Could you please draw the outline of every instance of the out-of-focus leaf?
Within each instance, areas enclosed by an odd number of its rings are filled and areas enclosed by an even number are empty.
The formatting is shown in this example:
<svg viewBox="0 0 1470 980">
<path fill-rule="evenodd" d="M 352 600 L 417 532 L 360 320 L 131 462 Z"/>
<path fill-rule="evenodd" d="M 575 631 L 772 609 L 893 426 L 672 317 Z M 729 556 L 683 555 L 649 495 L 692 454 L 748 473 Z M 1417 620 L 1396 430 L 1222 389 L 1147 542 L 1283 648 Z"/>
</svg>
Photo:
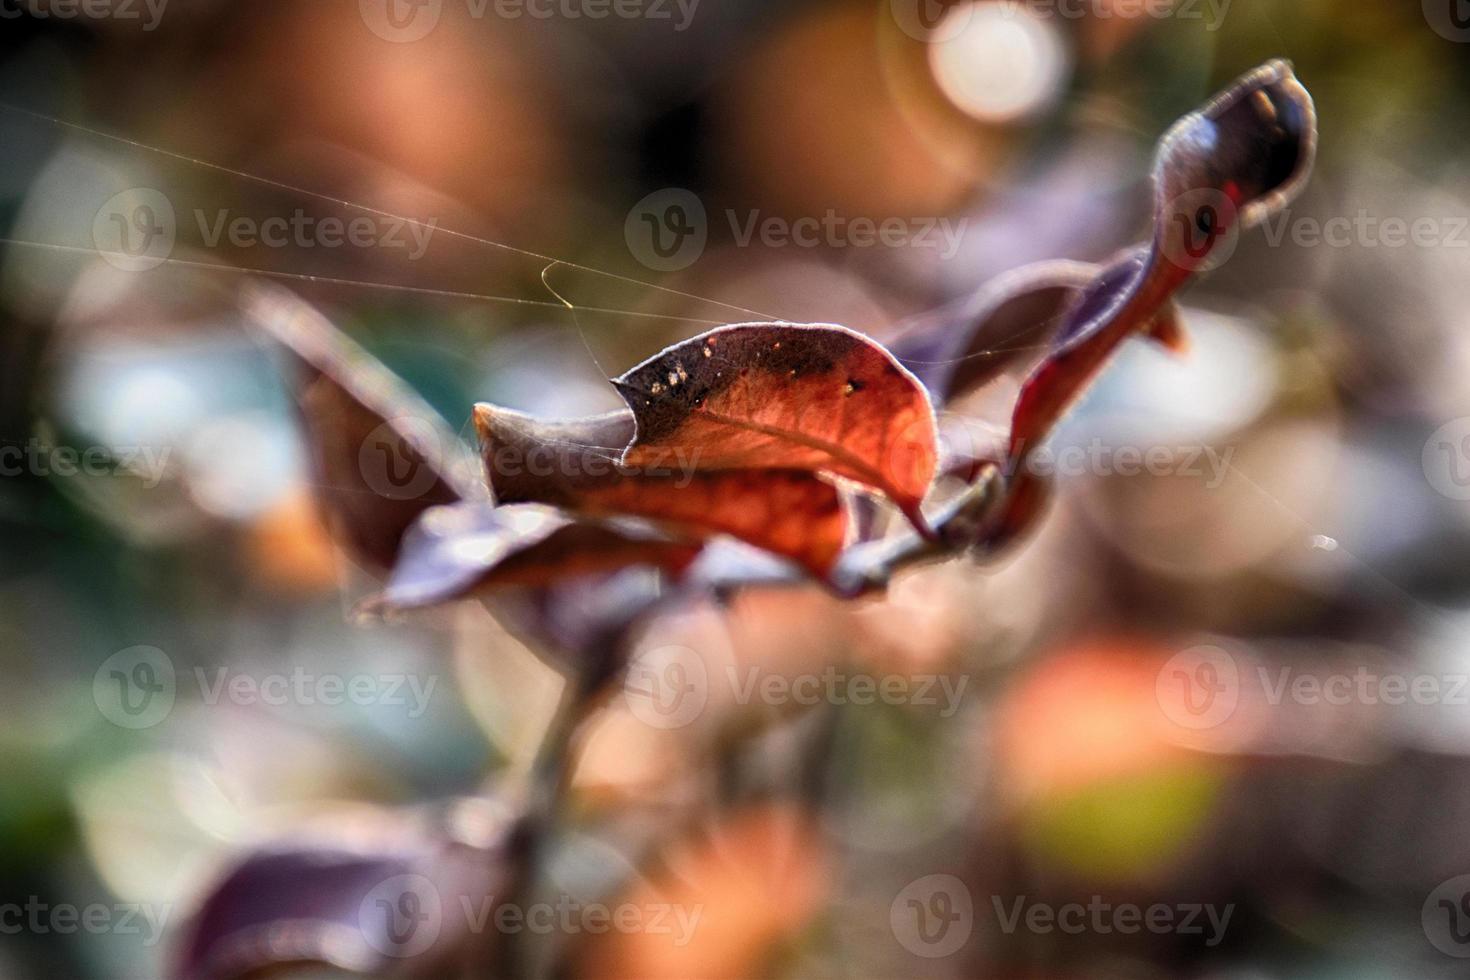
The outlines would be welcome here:
<svg viewBox="0 0 1470 980">
<path fill-rule="evenodd" d="M 1049 345 L 1050 336 L 1084 289 L 1100 274 L 1101 266 L 1058 259 L 1021 267 L 991 279 L 970 297 L 907 321 L 889 347 L 894 356 L 921 380 L 937 404 L 941 405 L 975 390 L 1019 362 L 1032 359 Z"/>
<path fill-rule="evenodd" d="M 379 570 L 392 567 L 403 533 L 430 506 L 485 496 L 470 474 L 474 472 L 473 456 L 432 408 L 373 356 L 335 328 L 324 315 L 288 291 L 254 281 L 241 290 L 241 304 L 248 322 L 285 348 L 295 365 L 291 383 L 306 429 L 312 457 L 314 490 L 334 536 L 357 560 Z"/>
<path fill-rule="evenodd" d="M 425 827 L 392 814 L 378 814 L 373 822 L 385 824 L 363 835 L 351 814 L 331 833 L 265 846 L 238 859 L 213 885 L 184 930 L 174 961 L 173 974 L 179 980 L 237 980 L 292 966 L 320 965 L 355 974 L 427 977 L 446 976 L 451 965 L 481 954 L 465 909 L 490 898 L 505 880 L 505 840 L 511 823 L 497 812 L 490 826 L 477 826 L 474 843 L 448 835 L 436 836 Z"/>
<path fill-rule="evenodd" d="M 675 452 L 699 471 L 759 468 L 783 468 L 835 474 L 886 494 L 917 526 L 923 527 L 919 507 L 933 480 L 937 455 L 933 410 L 923 386 L 880 345 L 844 327 L 817 324 L 753 323 L 722 327 L 670 347 L 613 381 L 635 414 L 637 430 L 622 459 L 627 466 L 665 465 Z"/>
<path fill-rule="evenodd" d="M 676 570 L 685 567 L 700 549 L 697 543 L 676 539 L 641 521 L 629 519 L 590 520 L 578 518 L 556 508 L 535 504 L 494 505 L 476 501 L 431 508 L 406 533 L 398 562 L 382 595 L 368 603 L 368 610 L 401 610 L 447 602 L 493 586 L 541 586 L 574 576 L 611 572 L 635 563 Z"/>
<path fill-rule="evenodd" d="M 742 587 L 779 586 L 795 585 L 810 581 L 798 566 L 772 553 L 730 538 L 718 537 L 709 541 L 681 577 L 680 584 L 687 594 L 726 593 Z"/>
<path fill-rule="evenodd" d="M 703 470 L 697 465 L 698 450 L 644 454 L 636 464 L 623 464 L 618 457 L 634 436 L 634 416 L 628 411 L 582 419 L 550 422 L 482 403 L 474 411 L 491 490 L 499 503 L 542 502 L 589 515 L 630 515 L 652 519 L 682 534 L 726 533 L 795 561 L 819 576 L 826 576 L 842 546 L 847 524 L 837 488 L 809 471 L 789 468 Z"/>
<path fill-rule="evenodd" d="M 495 609 L 504 626 L 555 661 L 576 668 L 590 690 L 617 674 L 625 664 L 628 636 L 653 612 L 671 599 L 673 593 L 665 574 L 648 565 L 635 565 L 610 574 L 578 576 L 544 588 L 508 593 L 497 598 Z"/>
</svg>

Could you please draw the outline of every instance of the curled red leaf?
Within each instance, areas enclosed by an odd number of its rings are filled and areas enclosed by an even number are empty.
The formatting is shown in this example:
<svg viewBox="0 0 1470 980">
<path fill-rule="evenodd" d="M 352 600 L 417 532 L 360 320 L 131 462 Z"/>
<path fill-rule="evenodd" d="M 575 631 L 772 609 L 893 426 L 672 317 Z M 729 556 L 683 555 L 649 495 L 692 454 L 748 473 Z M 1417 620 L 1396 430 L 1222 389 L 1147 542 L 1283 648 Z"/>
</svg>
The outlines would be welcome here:
<svg viewBox="0 0 1470 980">
<path fill-rule="evenodd" d="M 677 445 L 639 453 L 631 464 L 622 453 L 634 437 L 634 414 L 626 411 L 576 420 L 543 421 L 506 409 L 481 403 L 474 411 L 489 483 L 496 500 L 502 503 L 535 502 L 559 506 L 582 514 L 639 516 L 686 534 L 726 533 L 794 561 L 821 577 L 829 572 L 845 540 L 847 523 L 837 487 L 799 468 L 739 469 L 700 467 L 702 447 Z"/>
<path fill-rule="evenodd" d="M 917 526 L 924 526 L 919 508 L 936 471 L 936 443 L 933 410 L 924 387 L 879 344 L 843 327 L 815 324 L 751 323 L 722 327 L 670 347 L 613 381 L 636 417 L 636 434 L 621 459 L 628 466 L 642 466 L 682 451 L 698 471 L 780 468 L 833 474 L 885 493 Z"/>
<path fill-rule="evenodd" d="M 1180 119 L 1159 142 L 1153 173 L 1155 187 L 1154 234 L 1151 243 L 1110 264 L 1071 312 L 1055 348 L 1026 380 L 1012 417 L 1011 460 L 1024 459 L 1082 393 L 1117 346 L 1132 333 L 1150 333 L 1168 346 L 1182 347 L 1183 339 L 1171 301 L 1178 289 L 1211 264 L 1241 227 L 1249 227 L 1285 205 L 1300 189 L 1310 173 L 1315 154 L 1316 128 L 1313 101 L 1286 62 L 1277 60 L 1246 74 L 1202 108 Z"/>
</svg>

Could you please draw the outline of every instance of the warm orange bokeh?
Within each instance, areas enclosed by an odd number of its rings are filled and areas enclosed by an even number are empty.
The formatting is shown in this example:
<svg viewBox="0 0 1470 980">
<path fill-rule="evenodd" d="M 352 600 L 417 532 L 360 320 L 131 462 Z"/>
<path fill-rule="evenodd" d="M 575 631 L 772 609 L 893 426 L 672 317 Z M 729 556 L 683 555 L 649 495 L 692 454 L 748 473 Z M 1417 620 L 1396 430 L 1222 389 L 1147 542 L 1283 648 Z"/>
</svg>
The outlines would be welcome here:
<svg viewBox="0 0 1470 980">
<path fill-rule="evenodd" d="M 653 935 L 645 932 L 605 934 L 590 942 L 581 958 L 580 976 L 589 980 L 732 980 L 769 975 L 768 961 L 779 944 L 797 934 L 818 908 L 828 879 L 822 845 L 809 818 L 788 807 L 771 805 L 749 810 L 729 818 L 696 839 L 678 844 L 666 857 L 668 870 L 621 896 L 618 901 L 643 907 L 671 905 L 699 915 L 691 941 L 679 946 L 674 935 Z"/>
</svg>

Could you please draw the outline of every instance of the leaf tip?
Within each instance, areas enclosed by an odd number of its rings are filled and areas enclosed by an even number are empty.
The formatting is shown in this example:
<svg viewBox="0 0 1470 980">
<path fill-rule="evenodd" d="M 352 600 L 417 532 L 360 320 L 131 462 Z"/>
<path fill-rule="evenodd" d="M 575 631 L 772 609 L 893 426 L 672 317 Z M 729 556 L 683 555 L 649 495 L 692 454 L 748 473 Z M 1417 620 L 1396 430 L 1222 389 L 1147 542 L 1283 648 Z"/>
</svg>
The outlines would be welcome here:
<svg viewBox="0 0 1470 980">
<path fill-rule="evenodd" d="M 496 423 L 501 411 L 495 406 L 489 403 L 480 402 L 474 405 L 472 411 L 472 418 L 477 435 L 482 444 L 491 441 L 496 430 Z"/>
<path fill-rule="evenodd" d="M 646 397 L 646 392 L 631 380 L 628 373 L 614 378 L 609 379 L 610 383 L 619 394 L 632 407 L 637 407 L 637 400 Z"/>
</svg>

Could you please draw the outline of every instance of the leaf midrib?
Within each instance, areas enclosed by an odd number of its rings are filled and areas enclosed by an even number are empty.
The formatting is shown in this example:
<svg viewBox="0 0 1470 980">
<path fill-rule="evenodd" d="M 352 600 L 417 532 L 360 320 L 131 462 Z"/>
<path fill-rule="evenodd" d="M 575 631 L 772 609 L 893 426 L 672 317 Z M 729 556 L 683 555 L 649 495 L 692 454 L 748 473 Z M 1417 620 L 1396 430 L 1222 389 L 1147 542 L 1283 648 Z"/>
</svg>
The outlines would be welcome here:
<svg viewBox="0 0 1470 980">
<path fill-rule="evenodd" d="M 841 446 L 808 435 L 799 431 L 737 418 L 706 409 L 700 409 L 693 413 L 717 423 L 744 430 L 757 432 L 823 452 L 850 467 L 874 487 L 894 496 L 900 496 L 894 492 L 899 489 L 883 479 L 881 473 L 860 457 Z"/>
</svg>

